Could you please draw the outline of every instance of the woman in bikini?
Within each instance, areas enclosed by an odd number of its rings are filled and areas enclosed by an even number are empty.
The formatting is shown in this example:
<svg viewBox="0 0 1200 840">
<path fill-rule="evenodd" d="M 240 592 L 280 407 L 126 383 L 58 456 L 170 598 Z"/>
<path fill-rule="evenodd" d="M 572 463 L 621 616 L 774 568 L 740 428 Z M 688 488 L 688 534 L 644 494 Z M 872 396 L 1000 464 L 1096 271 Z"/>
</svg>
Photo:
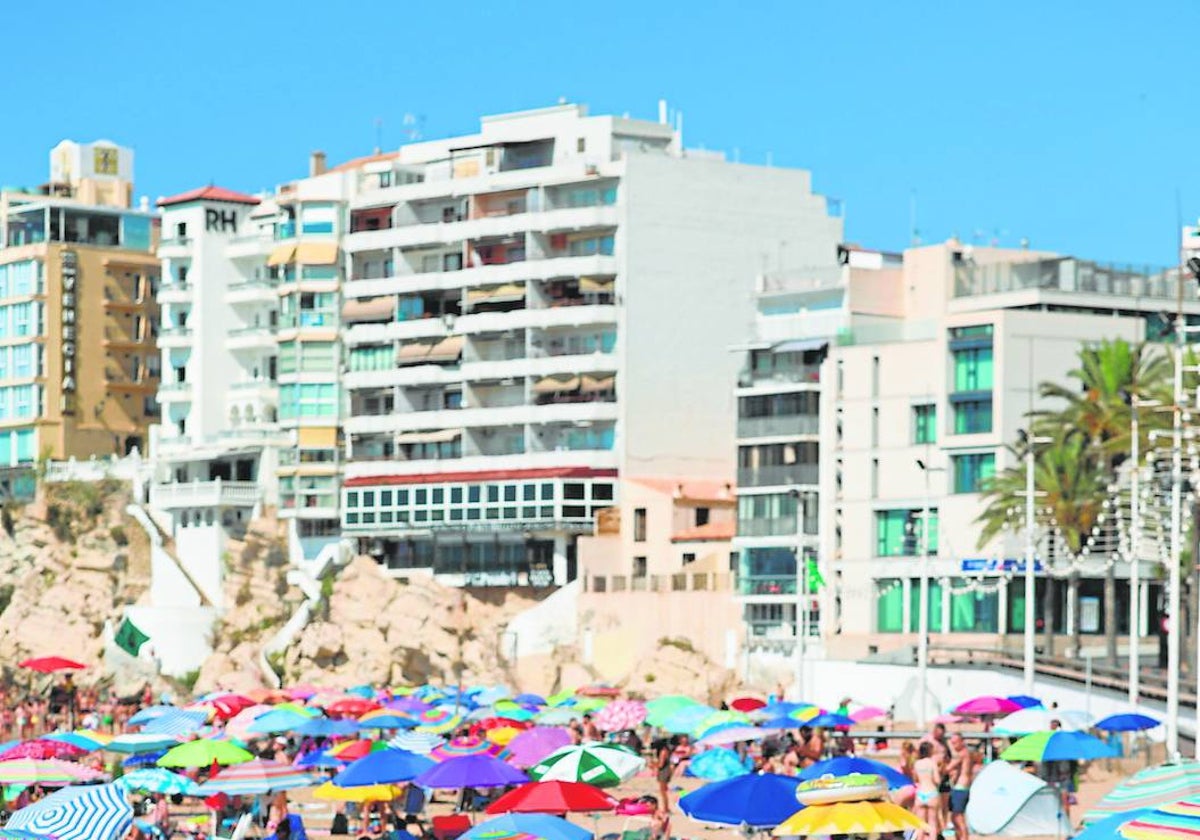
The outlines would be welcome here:
<svg viewBox="0 0 1200 840">
<path fill-rule="evenodd" d="M 914 837 L 922 837 L 928 840 L 936 840 L 940 833 L 940 788 L 942 774 L 939 765 L 932 757 L 933 745 L 928 742 L 923 742 L 919 745 L 917 760 L 912 766 L 916 784 L 915 800 L 912 812 L 928 826 L 926 831 L 917 833 Z"/>
</svg>

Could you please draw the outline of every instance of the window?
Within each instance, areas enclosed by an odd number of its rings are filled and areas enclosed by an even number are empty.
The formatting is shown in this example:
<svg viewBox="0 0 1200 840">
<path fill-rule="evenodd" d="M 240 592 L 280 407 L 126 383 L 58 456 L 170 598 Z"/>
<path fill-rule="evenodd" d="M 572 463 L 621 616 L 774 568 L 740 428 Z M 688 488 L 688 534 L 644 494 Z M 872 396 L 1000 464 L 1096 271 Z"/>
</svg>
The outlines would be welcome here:
<svg viewBox="0 0 1200 840">
<path fill-rule="evenodd" d="M 645 578 L 647 575 L 647 569 L 648 565 L 646 557 L 634 557 L 632 575 L 635 578 Z"/>
<path fill-rule="evenodd" d="M 701 527 L 707 525 L 710 520 L 710 509 L 706 507 L 699 507 L 695 509 L 695 527 Z"/>
<path fill-rule="evenodd" d="M 994 475 L 995 469 L 995 453 L 970 453 L 952 457 L 953 471 L 953 493 L 976 493 L 981 491 L 983 482 Z"/>
<path fill-rule="evenodd" d="M 913 433 L 913 444 L 932 444 L 937 442 L 936 427 L 936 405 L 932 404 L 914 405 L 912 411 Z"/>
<path fill-rule="evenodd" d="M 992 399 L 958 401 L 954 405 L 954 434 L 975 434 L 988 433 L 992 431 Z"/>
<path fill-rule="evenodd" d="M 999 608 L 997 591 L 985 592 L 972 589 L 960 590 L 951 587 L 949 592 L 950 600 L 951 632 L 996 633 L 999 629 Z"/>
<path fill-rule="evenodd" d="M 876 511 L 876 555 L 882 557 L 917 556 L 920 550 L 922 538 L 923 509 L 899 509 Z M 928 554 L 935 555 L 938 549 L 938 510 L 932 507 L 929 511 L 929 537 Z"/>
<path fill-rule="evenodd" d="M 875 581 L 876 621 L 876 632 L 883 633 L 896 633 L 903 632 L 903 588 L 901 579 L 880 579 Z"/>
<path fill-rule="evenodd" d="M 598 236 L 576 239 L 569 242 L 568 251 L 568 256 L 612 255 L 614 251 L 614 236 L 610 235 Z"/>
<path fill-rule="evenodd" d="M 577 143 L 576 147 L 578 153 L 583 153 L 586 149 L 586 138 L 582 137 L 577 138 Z"/>
<path fill-rule="evenodd" d="M 638 508 L 634 510 L 634 541 L 643 543 L 646 539 L 646 508 Z"/>
<path fill-rule="evenodd" d="M 984 391 L 991 390 L 993 386 L 993 349 L 989 347 L 974 347 L 953 351 L 954 369 L 954 388 L 955 392 Z"/>
<path fill-rule="evenodd" d="M 689 565 L 695 562 L 696 558 L 696 554 L 689 552 L 682 554 L 682 565 Z"/>
</svg>

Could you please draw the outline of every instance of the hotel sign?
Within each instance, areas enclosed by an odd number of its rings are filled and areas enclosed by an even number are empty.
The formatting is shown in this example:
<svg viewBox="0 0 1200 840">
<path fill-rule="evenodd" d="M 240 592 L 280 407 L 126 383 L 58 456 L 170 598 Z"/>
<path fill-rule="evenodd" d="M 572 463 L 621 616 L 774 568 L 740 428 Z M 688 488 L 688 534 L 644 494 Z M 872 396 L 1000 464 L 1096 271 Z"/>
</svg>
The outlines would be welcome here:
<svg viewBox="0 0 1200 840">
<path fill-rule="evenodd" d="M 963 558 L 960 564 L 960 570 L 964 573 L 1000 574 L 1009 573 L 1024 573 L 1026 562 L 1024 558 Z M 1035 558 L 1034 565 L 1035 573 L 1045 572 L 1042 561 Z"/>
<path fill-rule="evenodd" d="M 77 292 L 79 277 L 76 251 L 64 250 L 61 254 L 60 266 L 62 281 L 61 309 L 62 345 L 61 412 L 66 415 L 74 414 L 76 409 L 76 369 L 77 335 L 76 318 L 78 297 Z"/>
</svg>

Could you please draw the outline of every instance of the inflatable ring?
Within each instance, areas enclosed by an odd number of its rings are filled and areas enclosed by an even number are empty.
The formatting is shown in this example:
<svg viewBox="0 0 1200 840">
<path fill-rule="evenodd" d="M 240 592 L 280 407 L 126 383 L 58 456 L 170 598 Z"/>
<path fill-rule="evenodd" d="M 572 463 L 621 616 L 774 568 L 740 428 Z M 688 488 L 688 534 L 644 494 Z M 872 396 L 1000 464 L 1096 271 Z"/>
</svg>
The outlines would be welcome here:
<svg viewBox="0 0 1200 840">
<path fill-rule="evenodd" d="M 805 806 L 845 802 L 882 799 L 888 795 L 888 787 L 885 779 L 879 775 L 855 773 L 839 777 L 828 775 L 801 783 L 797 788 L 795 795 L 798 802 Z"/>
</svg>

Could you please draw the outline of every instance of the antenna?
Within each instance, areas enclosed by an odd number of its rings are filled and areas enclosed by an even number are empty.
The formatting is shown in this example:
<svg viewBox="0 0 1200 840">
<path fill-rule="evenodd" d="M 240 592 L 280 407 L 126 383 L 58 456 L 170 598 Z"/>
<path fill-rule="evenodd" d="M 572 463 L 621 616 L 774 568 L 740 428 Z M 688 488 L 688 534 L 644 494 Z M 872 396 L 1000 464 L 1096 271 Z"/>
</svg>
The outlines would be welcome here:
<svg viewBox="0 0 1200 840">
<path fill-rule="evenodd" d="M 382 118 L 377 117 L 374 121 L 375 133 L 375 139 L 374 154 L 379 155 L 382 150 L 382 130 L 383 122 Z"/>
</svg>

